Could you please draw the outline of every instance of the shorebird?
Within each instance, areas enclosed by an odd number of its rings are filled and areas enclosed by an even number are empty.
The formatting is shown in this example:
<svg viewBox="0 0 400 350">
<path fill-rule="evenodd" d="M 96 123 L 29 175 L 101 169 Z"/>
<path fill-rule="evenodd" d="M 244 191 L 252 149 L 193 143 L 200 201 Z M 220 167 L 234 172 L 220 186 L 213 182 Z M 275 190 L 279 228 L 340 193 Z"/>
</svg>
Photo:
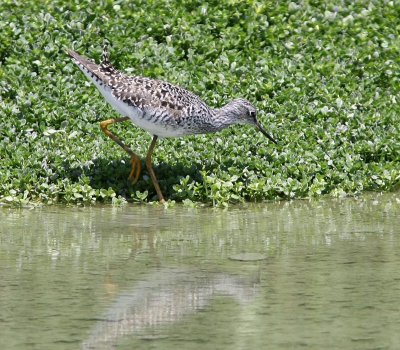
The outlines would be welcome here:
<svg viewBox="0 0 400 350">
<path fill-rule="evenodd" d="M 152 166 L 152 155 L 158 138 L 175 137 L 197 134 L 213 133 L 235 124 L 249 124 L 254 126 L 273 142 L 277 143 L 271 135 L 265 131 L 256 118 L 257 112 L 255 107 L 248 101 L 241 98 L 233 100 L 221 108 L 212 109 L 196 95 L 184 89 L 164 81 L 137 76 L 129 76 L 115 69 L 110 62 L 107 44 L 103 48 L 101 64 L 97 64 L 83 57 L 72 50 L 67 51 L 69 55 L 82 71 L 95 85 L 110 105 L 124 117 L 110 119 L 100 122 L 100 126 L 103 132 L 127 152 L 131 156 L 132 169 L 128 179 L 136 184 L 141 171 L 141 160 L 133 151 L 114 134 L 109 131 L 108 127 L 112 124 L 130 120 L 134 124 L 147 131 L 153 136 L 146 158 L 146 165 L 160 202 L 165 202 Z"/>
</svg>

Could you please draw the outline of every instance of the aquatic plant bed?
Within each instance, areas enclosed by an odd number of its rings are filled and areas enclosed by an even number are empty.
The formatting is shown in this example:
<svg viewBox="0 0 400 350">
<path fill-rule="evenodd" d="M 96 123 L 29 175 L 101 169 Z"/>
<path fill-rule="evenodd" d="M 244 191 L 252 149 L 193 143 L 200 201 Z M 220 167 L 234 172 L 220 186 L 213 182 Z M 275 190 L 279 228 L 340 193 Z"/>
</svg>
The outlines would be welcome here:
<svg viewBox="0 0 400 350">
<path fill-rule="evenodd" d="M 236 126 L 216 134 L 161 140 L 154 153 L 154 167 L 163 192 L 170 200 L 223 205 L 232 202 L 313 197 L 322 195 L 343 196 L 368 191 L 398 190 L 400 178 L 400 38 L 400 5 L 397 1 L 349 2 L 320 1 L 300 2 L 184 1 L 133 1 L 122 3 L 81 1 L 79 5 L 65 1 L 40 2 L 2 0 L 0 7 L 0 203 L 19 206 L 34 203 L 78 203 L 141 201 L 155 200 L 155 191 L 147 172 L 143 171 L 138 183 L 133 186 L 127 181 L 131 165 L 128 156 L 101 132 L 98 122 L 117 115 L 65 54 L 71 48 L 88 57 L 99 60 L 104 39 L 111 41 L 111 59 L 117 68 L 132 75 L 139 75 L 166 80 L 195 92 L 212 106 L 218 107 L 236 97 L 248 98 L 258 108 L 260 121 L 280 144 L 272 144 L 251 126 Z M 139 154 L 145 156 L 151 136 L 127 122 L 112 129 Z"/>
</svg>

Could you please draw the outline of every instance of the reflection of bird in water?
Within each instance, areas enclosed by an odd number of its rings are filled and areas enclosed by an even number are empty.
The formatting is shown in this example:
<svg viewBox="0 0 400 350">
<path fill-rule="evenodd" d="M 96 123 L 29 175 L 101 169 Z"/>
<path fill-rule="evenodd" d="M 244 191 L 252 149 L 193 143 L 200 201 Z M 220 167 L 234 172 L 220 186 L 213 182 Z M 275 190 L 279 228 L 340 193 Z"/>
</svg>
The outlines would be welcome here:
<svg viewBox="0 0 400 350">
<path fill-rule="evenodd" d="M 208 276 L 203 273 L 197 273 L 192 271 L 173 269 L 162 269 L 151 275 L 145 280 L 140 282 L 130 291 L 121 294 L 97 323 L 88 338 L 82 345 L 83 349 L 109 349 L 115 347 L 124 336 L 137 334 L 144 331 L 148 328 L 156 327 L 167 323 L 178 322 L 186 315 L 193 313 L 205 307 L 213 297 L 220 295 L 232 297 L 240 303 L 246 303 L 253 299 L 256 293 L 258 281 L 225 274 L 212 274 Z"/>
<path fill-rule="evenodd" d="M 72 51 L 67 52 L 83 72 L 97 87 L 104 97 L 123 117 L 104 121 L 100 124 L 103 132 L 125 150 L 131 156 L 132 168 L 129 178 L 134 184 L 138 180 L 141 169 L 140 158 L 115 135 L 108 130 L 109 125 L 129 120 L 138 126 L 152 134 L 153 138 L 146 157 L 146 165 L 160 201 L 164 203 L 164 198 L 153 170 L 151 158 L 158 137 L 176 137 L 197 134 L 214 133 L 235 124 L 250 124 L 259 129 L 267 138 L 276 143 L 272 136 L 266 132 L 256 118 L 256 109 L 249 101 L 242 99 L 236 99 L 218 109 L 213 109 L 208 106 L 196 95 L 186 90 L 163 81 L 142 77 L 134 77 L 125 75 L 114 68 L 109 61 L 109 56 L 105 45 L 103 52 L 102 62 L 97 64 Z"/>
</svg>

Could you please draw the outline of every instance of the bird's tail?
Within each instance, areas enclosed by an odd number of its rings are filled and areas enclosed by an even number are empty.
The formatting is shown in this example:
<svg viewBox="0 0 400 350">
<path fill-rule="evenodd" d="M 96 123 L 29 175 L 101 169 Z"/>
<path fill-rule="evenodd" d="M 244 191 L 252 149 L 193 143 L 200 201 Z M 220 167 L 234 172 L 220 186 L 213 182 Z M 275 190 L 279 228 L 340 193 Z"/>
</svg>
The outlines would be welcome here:
<svg viewBox="0 0 400 350">
<path fill-rule="evenodd" d="M 70 50 L 69 49 L 68 54 L 79 67 L 83 72 L 87 76 L 93 80 L 97 81 L 99 80 L 106 84 L 108 84 L 112 78 L 111 77 L 121 76 L 122 74 L 112 66 L 109 60 L 108 43 L 105 43 L 103 49 L 102 60 L 101 64 L 97 64 L 94 62 L 80 55 L 74 51 Z"/>
<path fill-rule="evenodd" d="M 90 72 L 94 72 L 99 69 L 99 65 L 98 65 L 92 61 L 85 58 L 74 51 L 70 50 L 67 51 L 68 54 L 73 60 L 81 69 L 83 68 L 88 71 Z"/>
</svg>

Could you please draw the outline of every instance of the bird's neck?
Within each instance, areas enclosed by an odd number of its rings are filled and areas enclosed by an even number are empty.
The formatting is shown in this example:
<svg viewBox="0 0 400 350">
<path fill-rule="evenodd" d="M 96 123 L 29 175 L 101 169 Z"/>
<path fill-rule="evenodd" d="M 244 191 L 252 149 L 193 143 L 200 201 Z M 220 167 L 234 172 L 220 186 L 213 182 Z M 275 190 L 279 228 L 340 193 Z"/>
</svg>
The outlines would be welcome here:
<svg viewBox="0 0 400 350">
<path fill-rule="evenodd" d="M 220 130 L 230 126 L 234 124 L 240 123 L 239 119 L 238 118 L 238 114 L 239 112 L 232 103 L 228 103 L 228 104 L 220 108 L 212 110 L 214 115 L 215 115 L 215 124 L 218 130 Z"/>
</svg>

